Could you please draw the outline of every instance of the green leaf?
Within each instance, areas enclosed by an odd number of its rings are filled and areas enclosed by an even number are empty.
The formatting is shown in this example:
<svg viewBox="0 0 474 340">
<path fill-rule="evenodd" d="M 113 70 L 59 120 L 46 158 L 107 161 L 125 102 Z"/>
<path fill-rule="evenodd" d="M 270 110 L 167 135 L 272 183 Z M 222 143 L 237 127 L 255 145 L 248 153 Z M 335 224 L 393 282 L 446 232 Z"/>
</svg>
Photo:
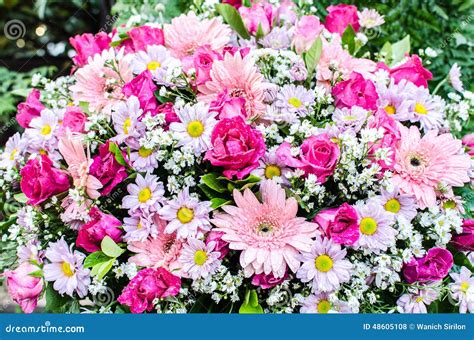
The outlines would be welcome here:
<svg viewBox="0 0 474 340">
<path fill-rule="evenodd" d="M 210 188 L 205 184 L 203 183 L 198 184 L 198 186 L 202 191 L 209 199 L 213 199 L 214 198 L 219 197 L 219 193 Z"/>
<path fill-rule="evenodd" d="M 57 292 L 53 289 L 53 284 L 48 282 L 45 294 L 46 301 L 45 310 L 47 312 L 52 312 L 59 313 L 64 312 L 67 305 L 70 299 L 66 296 L 62 296 Z"/>
<path fill-rule="evenodd" d="M 254 290 L 247 290 L 245 299 L 239 310 L 239 314 L 261 314 L 263 313 L 263 309 L 261 305 L 259 305 L 257 292 Z"/>
<path fill-rule="evenodd" d="M 20 203 L 25 204 L 27 203 L 28 199 L 25 195 L 24 193 L 18 193 L 13 196 L 16 201 Z"/>
<path fill-rule="evenodd" d="M 349 53 L 352 54 L 355 52 L 355 45 L 356 47 L 355 40 L 356 34 L 352 26 L 352 25 L 349 24 L 343 33 L 342 38 L 342 44 L 343 46 L 347 46 Z"/>
<path fill-rule="evenodd" d="M 386 42 L 383 46 L 379 53 L 383 58 L 383 62 L 384 60 L 385 64 L 390 65 L 392 60 L 392 46 L 390 42 Z"/>
<path fill-rule="evenodd" d="M 105 262 L 111 259 L 112 258 L 108 256 L 101 251 L 97 251 L 91 254 L 90 254 L 85 258 L 84 262 L 84 266 L 85 268 L 89 268 L 101 263 Z"/>
<path fill-rule="evenodd" d="M 263 30 L 263 28 L 261 24 L 262 23 L 259 23 L 258 28 L 256 32 L 256 40 L 258 41 L 262 38 L 263 38 L 265 34 Z"/>
<path fill-rule="evenodd" d="M 27 275 L 37 278 L 41 278 L 43 277 L 43 273 L 42 270 L 37 270 L 35 271 L 31 272 Z"/>
<path fill-rule="evenodd" d="M 115 142 L 110 142 L 109 145 L 109 151 L 114 154 L 115 158 L 119 164 L 124 166 L 128 166 L 127 162 L 126 162 L 120 149 Z"/>
<path fill-rule="evenodd" d="M 322 41 L 320 37 L 318 37 L 313 43 L 311 47 L 304 55 L 304 60 L 308 73 L 308 79 L 311 79 L 311 76 L 315 70 L 319 62 L 321 56 L 322 48 Z"/>
<path fill-rule="evenodd" d="M 114 258 L 118 257 L 122 254 L 123 254 L 124 250 L 117 245 L 114 241 L 113 239 L 108 236 L 105 236 L 101 242 L 101 249 L 104 254 L 110 257 Z"/>
<path fill-rule="evenodd" d="M 474 273 L 474 267 L 471 263 L 469 259 L 467 257 L 463 252 L 456 252 L 453 257 L 454 257 L 454 263 L 459 266 L 461 267 L 463 266 L 467 268 L 473 273 Z"/>
<path fill-rule="evenodd" d="M 219 4 L 215 6 L 219 13 L 223 18 L 226 23 L 233 28 L 235 32 L 245 39 L 250 39 L 250 36 L 248 32 L 238 11 L 232 6 L 228 4 Z"/>
<path fill-rule="evenodd" d="M 410 52 L 410 37 L 408 34 L 406 37 L 399 41 L 393 44 L 392 45 L 392 60 L 390 66 L 392 66 L 399 62 L 404 58 L 406 54 Z"/>
<path fill-rule="evenodd" d="M 211 199 L 211 208 L 216 209 L 224 205 L 230 204 L 233 201 L 222 198 L 216 197 Z"/>
<path fill-rule="evenodd" d="M 91 271 L 91 275 L 97 276 L 97 279 L 100 280 L 109 272 L 112 267 L 115 260 L 115 258 L 113 258 L 108 261 L 97 265 L 93 267 L 92 271 Z M 93 275 L 92 273 L 93 271 L 94 273 Z"/>
<path fill-rule="evenodd" d="M 226 190 L 225 185 L 220 179 L 217 174 L 213 173 L 208 173 L 210 174 L 203 175 L 201 178 L 201 182 L 203 183 L 213 190 L 218 192 L 223 194 Z"/>
</svg>

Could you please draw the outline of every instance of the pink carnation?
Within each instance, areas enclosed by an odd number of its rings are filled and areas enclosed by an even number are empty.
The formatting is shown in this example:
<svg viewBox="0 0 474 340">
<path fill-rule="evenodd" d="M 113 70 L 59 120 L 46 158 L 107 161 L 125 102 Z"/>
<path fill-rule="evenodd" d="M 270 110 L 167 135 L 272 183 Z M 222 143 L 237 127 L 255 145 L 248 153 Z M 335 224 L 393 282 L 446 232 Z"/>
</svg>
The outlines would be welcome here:
<svg viewBox="0 0 474 340">
<path fill-rule="evenodd" d="M 123 93 L 128 97 L 132 96 L 136 96 L 140 103 L 140 107 L 144 113 L 151 112 L 152 114 L 156 112 L 158 105 L 158 103 L 155 97 L 154 93 L 157 89 L 157 86 L 153 82 L 151 73 L 148 69 L 136 77 L 129 82 L 124 85 L 123 89 Z"/>
<path fill-rule="evenodd" d="M 82 111 L 80 107 L 74 106 L 67 106 L 62 123 L 63 130 L 68 129 L 72 132 L 84 133 L 85 129 L 85 124 L 87 117 Z"/>
<path fill-rule="evenodd" d="M 39 270 L 39 268 L 27 262 L 22 262 L 14 271 L 5 271 L 4 275 L 6 279 L 6 283 L 8 288 L 8 292 L 10 296 L 15 302 L 19 304 L 24 313 L 32 313 L 35 309 L 43 288 L 43 282 L 41 278 L 32 276 L 30 274 Z"/>
<path fill-rule="evenodd" d="M 40 116 L 41 112 L 45 107 L 39 100 L 41 94 L 39 90 L 33 89 L 29 94 L 25 102 L 20 103 L 17 108 L 18 114 L 17 112 L 16 118 L 20 126 L 24 128 L 28 128 L 30 123 L 32 119 Z"/>
<path fill-rule="evenodd" d="M 317 223 L 327 236 L 335 243 L 350 246 L 354 245 L 359 238 L 359 228 L 357 211 L 353 207 L 346 203 L 343 203 L 340 207 L 323 210 L 316 215 L 313 222 Z"/>
<path fill-rule="evenodd" d="M 251 282 L 254 286 L 260 287 L 263 289 L 270 289 L 284 282 L 288 277 L 288 275 L 286 271 L 284 275 L 284 276 L 280 278 L 275 278 L 273 274 L 274 273 L 266 274 L 262 273 L 254 275 Z"/>
<path fill-rule="evenodd" d="M 378 64 L 379 67 L 388 71 L 397 84 L 404 79 L 411 82 L 417 86 L 422 86 L 426 88 L 428 87 L 427 81 L 433 79 L 432 73 L 422 66 L 422 62 L 418 55 L 412 55 L 405 63 L 390 70 L 385 64 L 381 63 Z"/>
<path fill-rule="evenodd" d="M 88 61 L 88 58 L 96 54 L 100 54 L 104 50 L 108 49 L 110 47 L 111 39 L 105 32 L 100 32 L 95 35 L 88 33 L 72 37 L 68 40 L 78 54 L 72 58 L 74 63 L 74 64 L 80 67 L 85 65 Z"/>
<path fill-rule="evenodd" d="M 474 219 L 464 219 L 462 227 L 462 233 L 454 235 L 451 240 L 451 244 L 453 244 L 456 249 L 460 251 L 474 251 Z"/>
<path fill-rule="evenodd" d="M 165 298 L 169 296 L 175 296 L 179 293 L 181 286 L 181 279 L 163 268 L 154 269 L 150 268 L 146 268 L 141 270 L 130 282 L 127 287 L 123 290 L 117 301 L 122 304 L 129 306 L 132 313 L 141 313 L 145 311 L 151 312 L 154 308 L 154 300 L 160 298 Z"/>
<path fill-rule="evenodd" d="M 338 33 L 342 35 L 349 24 L 350 24 L 356 33 L 360 27 L 358 19 L 357 7 L 352 5 L 338 4 L 340 5 L 332 5 L 327 8 L 328 14 L 326 17 L 324 25 L 329 32 L 334 33 Z"/>
<path fill-rule="evenodd" d="M 223 91 L 212 103 L 211 101 L 209 112 L 217 112 L 219 119 L 232 118 L 238 116 L 242 117 L 245 121 L 247 119 L 246 102 L 245 98 L 239 97 L 232 97 L 228 95 L 228 91 Z"/>
<path fill-rule="evenodd" d="M 437 281 L 442 279 L 448 275 L 449 271 L 453 265 L 453 256 L 449 251 L 443 248 L 431 248 L 424 257 L 418 259 L 414 258 L 404 265 L 403 269 L 403 273 L 406 280 L 409 284 L 416 282 L 423 283 L 431 281 Z"/>
<path fill-rule="evenodd" d="M 472 157 L 474 156 L 474 133 L 471 133 L 466 135 L 462 138 L 462 142 L 463 144 L 467 149 L 468 154 Z"/>
<path fill-rule="evenodd" d="M 340 82 L 333 88 L 332 93 L 335 98 L 335 103 L 338 108 L 345 107 L 350 108 L 355 105 L 370 110 L 374 110 L 378 107 L 376 103 L 378 98 L 375 86 L 370 80 L 366 80 L 360 73 L 353 72 L 348 80 Z"/>
<path fill-rule="evenodd" d="M 269 33 L 272 27 L 273 22 L 275 13 L 274 12 L 273 6 L 266 1 L 260 1 L 258 2 L 254 2 L 251 7 L 241 6 L 239 9 L 240 14 L 246 27 L 251 34 L 256 34 L 260 26 L 264 35 L 265 34 Z"/>
<path fill-rule="evenodd" d="M 151 45 L 164 45 L 164 34 L 162 29 L 148 26 L 133 27 L 131 30 L 127 32 L 129 39 L 124 40 L 121 46 L 125 46 L 125 53 L 132 53 L 140 51 L 146 51 L 146 48 Z"/>
</svg>

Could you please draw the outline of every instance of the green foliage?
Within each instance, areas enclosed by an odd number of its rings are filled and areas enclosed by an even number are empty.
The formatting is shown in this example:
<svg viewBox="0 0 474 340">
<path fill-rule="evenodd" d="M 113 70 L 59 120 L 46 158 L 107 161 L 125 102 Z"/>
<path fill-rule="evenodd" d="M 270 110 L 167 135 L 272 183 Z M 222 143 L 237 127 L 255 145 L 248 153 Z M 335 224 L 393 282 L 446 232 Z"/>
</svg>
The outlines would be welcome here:
<svg viewBox="0 0 474 340">
<path fill-rule="evenodd" d="M 261 314 L 263 313 L 263 309 L 261 305 L 260 304 L 259 305 L 257 292 L 254 290 L 247 290 L 245 298 L 239 310 L 239 314 Z"/>
<path fill-rule="evenodd" d="M 233 6 L 226 4 L 219 4 L 215 6 L 219 13 L 224 19 L 224 20 L 229 26 L 233 28 L 235 32 L 245 39 L 249 39 L 250 36 L 247 30 L 239 13 Z"/>
<path fill-rule="evenodd" d="M 118 19 L 114 23 L 115 27 L 125 24 L 134 16 L 139 16 L 139 20 L 133 22 L 137 24 L 142 24 L 148 22 L 168 22 L 173 18 L 178 16 L 182 13 L 184 13 L 189 9 L 192 2 L 191 0 L 138 0 L 134 1 L 126 0 L 117 0 L 112 8 L 112 15 Z"/>
</svg>

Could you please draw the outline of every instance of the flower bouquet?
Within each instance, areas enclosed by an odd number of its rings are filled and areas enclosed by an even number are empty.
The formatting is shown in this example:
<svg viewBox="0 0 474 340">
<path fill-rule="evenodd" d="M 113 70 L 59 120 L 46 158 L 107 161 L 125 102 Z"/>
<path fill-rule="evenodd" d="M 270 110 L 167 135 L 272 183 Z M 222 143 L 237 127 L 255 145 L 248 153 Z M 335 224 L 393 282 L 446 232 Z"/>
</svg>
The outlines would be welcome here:
<svg viewBox="0 0 474 340">
<path fill-rule="evenodd" d="M 17 122 L 25 129 L 8 140 L 0 159 L 3 213 L 0 269 L 11 297 L 25 313 L 32 313 L 40 300 L 48 312 L 97 313 L 180 313 L 184 312 L 309 313 L 474 312 L 472 159 L 474 136 L 461 137 L 474 111 L 474 94 L 464 90 L 457 64 L 446 78 L 454 90 L 444 99 L 428 88 L 432 76 L 418 55 L 409 53 L 409 37 L 392 44 L 388 42 L 376 53 L 370 53 L 366 42 L 384 21 L 382 14 L 348 5 L 329 6 L 327 16 L 321 19 L 311 5 L 285 1 L 251 1 L 195 2 L 193 9 L 168 23 L 116 28 L 111 33 L 83 34 L 69 39 L 76 52 L 72 75 L 52 80 L 37 76 L 33 80 L 34 89 L 18 107 Z"/>
</svg>

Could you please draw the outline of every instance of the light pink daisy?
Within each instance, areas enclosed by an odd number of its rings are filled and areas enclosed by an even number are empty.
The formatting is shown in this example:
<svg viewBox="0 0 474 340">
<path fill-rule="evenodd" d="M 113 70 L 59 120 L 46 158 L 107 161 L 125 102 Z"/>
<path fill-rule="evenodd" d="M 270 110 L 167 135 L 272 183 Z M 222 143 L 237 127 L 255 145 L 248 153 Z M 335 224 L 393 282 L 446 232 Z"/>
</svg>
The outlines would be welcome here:
<svg viewBox="0 0 474 340">
<path fill-rule="evenodd" d="M 123 238 L 126 242 L 135 241 L 142 241 L 146 240 L 149 236 L 156 237 L 158 233 L 158 227 L 164 227 L 166 224 L 159 216 L 156 212 L 150 212 L 146 210 L 142 211 L 140 210 L 130 217 L 124 218 L 123 228 L 126 233 Z"/>
<path fill-rule="evenodd" d="M 113 108 L 112 119 L 117 136 L 113 137 L 111 140 L 119 143 L 126 142 L 129 146 L 137 148 L 139 147 L 138 139 L 145 133 L 145 126 L 139 119 L 143 112 L 140 106 L 138 98 L 134 96 L 130 96 L 126 101 L 121 101 Z"/>
<path fill-rule="evenodd" d="M 227 90 L 229 97 L 240 97 L 245 99 L 247 115 L 250 119 L 264 114 L 266 107 L 264 103 L 264 93 L 263 76 L 259 73 L 251 56 L 247 55 L 243 59 L 240 53 L 230 54 L 232 53 L 225 53 L 223 60 L 214 61 L 210 74 L 211 80 L 207 81 L 204 85 L 199 86 L 198 89 L 201 93 L 199 99 L 209 103 L 217 99 L 218 95 Z"/>
<path fill-rule="evenodd" d="M 312 281 L 312 290 L 315 292 L 330 292 L 338 289 L 342 283 L 349 281 L 351 276 L 350 272 L 352 268 L 352 263 L 345 259 L 347 252 L 345 249 L 341 249 L 341 245 L 334 243 L 329 239 L 325 238 L 322 239 L 318 237 L 311 248 L 310 252 L 303 252 L 301 255 L 301 260 L 303 263 L 295 276 L 303 282 L 308 282 Z"/>
<path fill-rule="evenodd" d="M 15 166 L 17 162 L 23 155 L 25 151 L 26 144 L 26 140 L 17 132 L 13 136 L 9 138 L 5 145 L 4 151 L 0 154 L 0 168 L 11 168 Z"/>
<path fill-rule="evenodd" d="M 230 41 L 231 31 L 229 27 L 221 22 L 218 18 L 200 20 L 192 11 L 187 14 L 183 14 L 178 17 L 173 19 L 170 24 L 164 24 L 165 43 L 175 57 L 180 58 L 190 56 L 200 47 L 208 45 L 212 50 L 220 52 Z"/>
<path fill-rule="evenodd" d="M 359 21 L 360 26 L 369 29 L 382 25 L 385 22 L 383 16 L 378 13 L 375 9 L 371 9 L 365 8 L 363 10 L 357 13 Z"/>
<path fill-rule="evenodd" d="M 397 309 L 399 313 L 427 313 L 427 309 L 426 306 L 430 305 L 434 301 L 439 297 L 439 291 L 430 287 L 420 288 L 412 287 L 410 293 L 403 294 L 397 301 Z"/>
<path fill-rule="evenodd" d="M 73 94 L 73 99 L 78 102 L 85 102 L 89 103 L 89 110 L 96 112 L 100 111 L 109 115 L 113 106 L 118 102 L 124 99 L 122 91 L 122 86 L 133 78 L 132 70 L 128 62 L 123 56 L 123 50 L 116 55 L 113 49 L 105 50 L 101 54 L 97 54 L 90 58 L 87 65 L 81 68 L 75 73 L 77 83 L 70 87 Z M 106 64 L 115 63 L 114 68 Z"/>
<path fill-rule="evenodd" d="M 377 83 L 376 88 L 379 96 L 377 100 L 377 106 L 382 109 L 384 109 L 386 113 L 396 120 L 401 121 L 405 121 L 410 118 L 409 111 L 413 103 L 413 100 L 410 96 L 410 89 L 413 83 L 402 80 L 396 84 L 393 78 L 387 87 L 385 84 Z"/>
<path fill-rule="evenodd" d="M 286 198 L 285 190 L 273 181 L 268 180 L 263 182 L 260 188 L 262 202 L 259 201 L 251 190 L 247 188 L 242 195 L 238 190 L 234 190 L 233 195 L 236 206 L 226 205 L 221 208 L 227 213 L 218 214 L 211 222 L 218 227 L 216 231 L 224 232 L 222 239 L 229 243 L 229 249 L 242 250 L 240 257 L 240 263 L 244 269 L 246 277 L 262 273 L 268 274 L 272 273 L 276 279 L 284 276 L 288 265 L 291 271 L 296 272 L 300 266 L 299 255 L 301 251 L 309 252 L 313 242 L 312 237 L 318 235 L 318 226 L 314 223 L 307 222 L 303 217 L 296 217 L 298 209 L 297 201 L 293 198 Z"/>
<path fill-rule="evenodd" d="M 380 202 L 386 211 L 393 214 L 397 217 L 402 217 L 409 222 L 417 215 L 417 209 L 416 200 L 414 196 L 409 194 L 404 194 L 399 192 L 398 188 L 394 188 L 390 191 L 382 189 L 381 194 L 379 198 Z"/>
<path fill-rule="evenodd" d="M 449 72 L 448 77 L 449 82 L 456 91 L 463 92 L 464 88 L 463 83 L 461 79 L 461 69 L 456 62 L 455 64 L 453 64 Z"/>
<path fill-rule="evenodd" d="M 164 187 L 162 182 L 158 180 L 158 177 L 146 172 L 145 178 L 141 174 L 137 174 L 136 183 L 132 183 L 127 186 L 128 195 L 123 198 L 122 203 L 122 208 L 126 209 L 130 209 L 130 212 L 135 212 L 139 209 L 153 211 L 158 208 L 163 200 L 164 192 Z"/>
<path fill-rule="evenodd" d="M 313 294 L 308 296 L 303 300 L 301 308 L 300 313 L 320 314 L 335 313 L 350 313 L 352 312 L 350 308 L 347 303 L 343 301 L 330 299 L 329 294 L 327 293 L 321 293 L 317 294 Z"/>
<path fill-rule="evenodd" d="M 436 190 L 439 184 L 445 184 L 451 186 L 463 186 L 464 183 L 469 182 L 468 172 L 470 167 L 470 157 L 463 153 L 463 147 L 461 141 L 454 139 L 450 133 L 438 135 L 436 131 L 429 131 L 425 136 L 421 137 L 420 132 L 416 126 L 406 127 L 399 125 L 401 137 L 397 147 L 394 170 L 392 181 L 402 192 L 415 195 L 418 204 L 420 208 L 432 207 L 436 205 Z"/>
<path fill-rule="evenodd" d="M 271 179 L 276 180 L 284 184 L 288 184 L 289 182 L 286 175 L 290 173 L 291 171 L 281 159 L 277 155 L 275 151 L 267 151 L 265 155 L 259 161 L 259 166 L 251 173 L 263 179 Z"/>
<path fill-rule="evenodd" d="M 194 280 L 201 278 L 205 278 L 215 272 L 220 265 L 221 261 L 219 260 L 221 253 L 214 250 L 216 244 L 213 240 L 207 244 L 200 240 L 192 238 L 187 240 L 187 242 L 183 247 L 179 260 L 182 265 L 183 272 L 188 276 Z"/>
<path fill-rule="evenodd" d="M 434 95 L 430 95 L 429 90 L 423 86 L 417 87 L 412 83 L 408 83 L 405 89 L 410 94 L 411 104 L 409 108 L 409 119 L 411 123 L 419 122 L 424 131 L 440 128 L 443 124 L 443 120 L 445 115 L 445 102 L 441 97 Z"/>
<path fill-rule="evenodd" d="M 470 270 L 465 267 L 461 267 L 460 273 L 451 273 L 450 275 L 454 282 L 449 285 L 451 292 L 451 296 L 458 302 L 459 308 L 459 313 L 466 313 L 467 310 L 470 313 L 474 313 L 474 278 Z"/>
</svg>

